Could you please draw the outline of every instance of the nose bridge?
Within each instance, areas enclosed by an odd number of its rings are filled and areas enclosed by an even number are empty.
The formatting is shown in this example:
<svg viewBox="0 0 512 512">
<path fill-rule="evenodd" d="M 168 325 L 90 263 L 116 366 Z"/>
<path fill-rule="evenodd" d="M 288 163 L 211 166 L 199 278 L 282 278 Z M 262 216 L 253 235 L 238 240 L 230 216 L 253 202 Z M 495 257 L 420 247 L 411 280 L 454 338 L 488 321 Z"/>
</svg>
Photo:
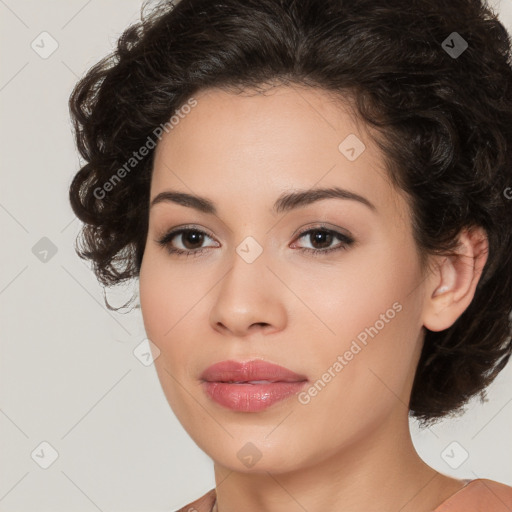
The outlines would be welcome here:
<svg viewBox="0 0 512 512">
<path fill-rule="evenodd" d="M 270 250 L 265 250 L 253 237 L 247 237 L 236 247 L 233 256 L 231 266 L 219 285 L 210 317 L 213 328 L 218 328 L 222 326 L 239 335 L 246 333 L 251 326 L 255 324 L 267 326 L 271 325 L 275 328 L 282 328 L 284 320 L 284 307 L 281 301 L 280 289 L 277 283 L 272 284 L 269 280 L 274 277 L 267 267 Z"/>
</svg>

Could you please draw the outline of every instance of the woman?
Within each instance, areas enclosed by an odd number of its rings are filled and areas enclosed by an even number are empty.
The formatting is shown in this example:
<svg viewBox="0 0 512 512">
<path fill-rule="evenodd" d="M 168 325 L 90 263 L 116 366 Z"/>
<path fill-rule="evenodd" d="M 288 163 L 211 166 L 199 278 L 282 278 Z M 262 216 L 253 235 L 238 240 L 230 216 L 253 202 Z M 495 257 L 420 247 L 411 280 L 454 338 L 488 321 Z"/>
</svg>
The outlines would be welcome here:
<svg viewBox="0 0 512 512">
<path fill-rule="evenodd" d="M 512 507 L 512 487 L 486 478 L 458 480 L 430 468 L 415 451 L 409 432 L 409 415 L 425 426 L 460 411 L 470 398 L 482 394 L 510 359 L 512 294 L 512 78 L 510 39 L 494 13 L 479 1 L 385 0 L 182 0 L 174 5 L 163 1 L 148 16 L 122 34 L 116 52 L 97 63 L 77 85 L 69 101 L 79 150 L 87 162 L 74 178 L 69 195 L 74 212 L 84 223 L 79 256 L 93 260 L 96 277 L 106 286 L 138 278 L 142 314 L 160 382 L 170 406 L 191 437 L 214 461 L 216 488 L 180 510 L 231 512 L 325 510 L 427 512 L 508 510 Z M 462 444 L 448 447 L 449 456 L 461 456 Z"/>
</svg>

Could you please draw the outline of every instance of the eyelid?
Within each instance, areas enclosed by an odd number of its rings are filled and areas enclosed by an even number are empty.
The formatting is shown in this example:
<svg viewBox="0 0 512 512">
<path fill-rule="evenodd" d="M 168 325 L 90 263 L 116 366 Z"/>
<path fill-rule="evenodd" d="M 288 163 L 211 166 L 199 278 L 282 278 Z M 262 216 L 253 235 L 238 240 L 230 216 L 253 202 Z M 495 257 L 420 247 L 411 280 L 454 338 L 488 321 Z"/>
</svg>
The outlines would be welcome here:
<svg viewBox="0 0 512 512">
<path fill-rule="evenodd" d="M 324 230 L 332 233 L 336 235 L 338 234 L 355 241 L 353 236 L 350 231 L 344 228 L 334 225 L 330 223 L 320 221 L 300 228 L 294 231 L 291 236 L 295 239 L 300 237 L 306 233 L 312 230 Z"/>
<path fill-rule="evenodd" d="M 215 236 L 211 231 L 204 227 L 193 224 L 186 224 L 182 225 L 179 225 L 169 229 L 164 229 L 163 232 L 159 238 L 162 238 L 172 234 L 175 235 L 179 234 L 184 231 L 194 231 L 201 232 L 205 234 L 212 239 L 217 241 Z"/>
</svg>

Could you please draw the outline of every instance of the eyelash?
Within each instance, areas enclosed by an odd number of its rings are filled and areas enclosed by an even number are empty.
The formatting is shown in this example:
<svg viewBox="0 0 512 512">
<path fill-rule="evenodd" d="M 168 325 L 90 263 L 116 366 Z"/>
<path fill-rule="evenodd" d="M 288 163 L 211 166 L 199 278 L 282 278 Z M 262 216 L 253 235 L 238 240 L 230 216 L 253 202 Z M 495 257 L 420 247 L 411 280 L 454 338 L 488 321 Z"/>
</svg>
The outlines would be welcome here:
<svg viewBox="0 0 512 512">
<path fill-rule="evenodd" d="M 323 254 L 330 253 L 334 251 L 345 250 L 354 243 L 354 239 L 348 236 L 323 226 L 317 226 L 299 233 L 297 239 L 303 238 L 306 235 L 317 232 L 322 232 L 330 234 L 339 239 L 341 243 L 334 247 L 326 249 L 312 249 L 305 247 L 297 248 L 301 251 L 310 253 L 314 256 L 319 256 Z M 195 250 L 184 250 L 171 247 L 170 244 L 173 238 L 181 234 L 192 232 L 203 234 L 210 238 L 214 238 L 209 233 L 195 228 L 190 228 L 184 227 L 176 230 L 172 230 L 166 233 L 161 239 L 157 240 L 158 244 L 166 249 L 169 254 L 173 254 L 178 256 L 195 257 L 200 256 L 208 247 L 202 248 Z"/>
</svg>

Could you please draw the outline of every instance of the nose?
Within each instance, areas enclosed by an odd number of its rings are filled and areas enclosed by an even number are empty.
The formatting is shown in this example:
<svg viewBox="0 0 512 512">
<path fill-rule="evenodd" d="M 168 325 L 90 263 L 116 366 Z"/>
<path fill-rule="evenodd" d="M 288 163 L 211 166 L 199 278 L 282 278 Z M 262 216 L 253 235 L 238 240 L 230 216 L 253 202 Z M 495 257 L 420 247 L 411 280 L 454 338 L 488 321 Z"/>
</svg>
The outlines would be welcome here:
<svg viewBox="0 0 512 512">
<path fill-rule="evenodd" d="M 287 315 L 284 301 L 285 287 L 267 267 L 264 253 L 250 264 L 236 254 L 231 268 L 222 279 L 216 291 L 215 300 L 210 313 L 210 322 L 213 328 L 221 333 L 239 337 L 244 337 L 260 331 L 266 334 L 281 330 L 285 327 Z"/>
</svg>

